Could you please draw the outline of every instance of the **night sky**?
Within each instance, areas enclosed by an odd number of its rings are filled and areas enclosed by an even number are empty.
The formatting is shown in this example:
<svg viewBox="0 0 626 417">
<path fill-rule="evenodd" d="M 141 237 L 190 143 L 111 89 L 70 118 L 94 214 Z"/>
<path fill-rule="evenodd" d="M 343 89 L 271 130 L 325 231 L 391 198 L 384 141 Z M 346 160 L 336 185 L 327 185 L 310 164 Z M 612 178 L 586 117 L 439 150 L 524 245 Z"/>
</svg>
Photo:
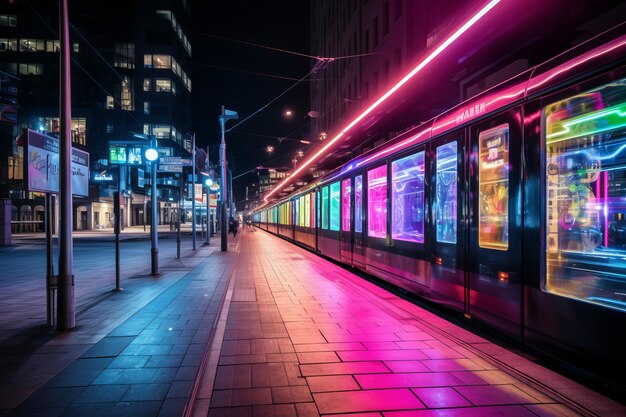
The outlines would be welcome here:
<svg viewBox="0 0 626 417">
<path fill-rule="evenodd" d="M 308 58 L 241 43 L 256 44 L 305 54 L 309 54 L 309 0 L 279 0 L 270 2 L 244 1 L 200 1 L 192 3 L 193 79 L 193 118 L 192 131 L 196 132 L 198 146 L 210 146 L 211 162 L 218 163 L 220 132 L 218 120 L 222 105 L 239 113 L 239 121 L 228 121 L 227 129 L 261 108 L 309 73 L 314 62 Z M 309 127 L 309 81 L 304 81 L 249 120 L 226 134 L 227 158 L 235 177 L 260 165 L 268 167 L 289 167 L 297 150 L 307 150 L 296 140 L 308 137 Z M 252 172 L 235 180 L 234 185 L 236 200 L 245 198 L 245 186 L 258 182 L 256 173 Z M 269 145 L 276 147 L 273 155 L 268 155 L 264 149 Z M 285 118 L 284 113 L 288 108 L 294 112 L 292 118 Z M 279 142 L 278 137 L 288 138 Z"/>
</svg>

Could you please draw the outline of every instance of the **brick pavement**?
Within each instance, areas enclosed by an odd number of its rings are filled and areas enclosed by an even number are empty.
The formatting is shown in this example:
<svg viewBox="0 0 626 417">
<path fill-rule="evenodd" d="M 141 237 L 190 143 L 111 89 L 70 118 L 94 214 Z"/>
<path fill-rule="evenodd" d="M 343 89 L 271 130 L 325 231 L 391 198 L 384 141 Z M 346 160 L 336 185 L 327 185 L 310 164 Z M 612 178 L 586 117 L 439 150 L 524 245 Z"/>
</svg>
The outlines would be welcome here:
<svg viewBox="0 0 626 417">
<path fill-rule="evenodd" d="M 397 417 L 518 416 L 523 417 L 593 415 L 611 416 L 626 415 L 626 410 L 623 406 L 449 322 L 366 281 L 333 264 L 264 232 L 246 233 L 242 237 L 230 291 L 222 314 L 223 328 L 218 330 L 209 365 L 205 370 L 204 396 L 194 415 L 215 417 L 228 416 L 275 416 L 296 417 L 348 415 L 354 417 Z"/>
<path fill-rule="evenodd" d="M 77 328 L 67 332 L 48 331 L 30 338 L 16 337 L 17 344 L 6 343 L 2 345 L 0 396 L 0 415 L 29 416 L 181 416 L 186 405 L 212 331 L 212 325 L 220 310 L 236 254 L 219 252 L 218 241 L 214 240 L 211 247 L 199 247 L 198 253 L 162 264 L 160 277 L 141 276 L 124 281 L 124 292 L 110 294 L 77 315 Z"/>
</svg>

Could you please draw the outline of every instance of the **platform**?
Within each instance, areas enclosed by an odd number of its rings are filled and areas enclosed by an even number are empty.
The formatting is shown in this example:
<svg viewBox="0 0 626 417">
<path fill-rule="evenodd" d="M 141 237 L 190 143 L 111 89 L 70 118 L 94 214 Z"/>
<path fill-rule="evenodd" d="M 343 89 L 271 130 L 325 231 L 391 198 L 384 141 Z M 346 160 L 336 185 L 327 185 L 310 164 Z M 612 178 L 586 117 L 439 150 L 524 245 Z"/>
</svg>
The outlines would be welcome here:
<svg viewBox="0 0 626 417">
<path fill-rule="evenodd" d="M 564 416 L 585 415 L 626 416 L 624 406 L 539 365 L 527 358 L 497 345 L 441 318 L 307 251 L 263 231 L 252 233 L 248 230 L 243 232 L 237 248 L 238 255 L 222 315 L 195 404 L 193 416 L 296 416 L 300 417 L 342 415 L 358 417 L 477 416 Z"/>
</svg>

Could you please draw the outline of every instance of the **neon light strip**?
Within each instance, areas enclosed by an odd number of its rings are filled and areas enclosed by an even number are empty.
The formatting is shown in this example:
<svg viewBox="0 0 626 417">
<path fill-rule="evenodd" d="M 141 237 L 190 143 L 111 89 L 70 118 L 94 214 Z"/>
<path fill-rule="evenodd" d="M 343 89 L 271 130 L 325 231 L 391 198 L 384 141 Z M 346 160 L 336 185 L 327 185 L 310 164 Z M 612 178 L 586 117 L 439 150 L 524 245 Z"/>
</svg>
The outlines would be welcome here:
<svg viewBox="0 0 626 417">
<path fill-rule="evenodd" d="M 568 139 L 575 137 L 571 134 L 567 134 L 571 132 L 571 127 L 587 122 L 597 120 L 605 117 L 609 123 L 605 126 L 595 129 L 589 131 L 577 132 L 573 135 L 578 136 L 582 136 L 599 133 L 610 130 L 613 130 L 625 126 L 626 122 L 619 123 L 615 120 L 618 123 L 613 123 L 609 116 L 616 116 L 615 119 L 621 119 L 626 118 L 626 112 L 622 111 L 623 105 L 619 105 L 614 107 L 579 117 L 573 118 L 566 122 L 562 123 L 564 128 L 560 131 L 552 133 L 546 136 L 550 143 L 552 143 Z M 564 135 L 566 136 L 554 140 L 553 138 Z"/>
<path fill-rule="evenodd" d="M 280 183 L 263 198 L 266 202 L 270 197 L 281 189 L 292 180 L 308 166 L 325 152 L 347 132 L 375 109 L 419 72 L 429 63 L 446 49 L 464 33 L 469 29 L 486 14 L 498 4 L 502 0 L 492 0 L 447 39 L 421 62 L 401 80 L 349 124 L 337 135 L 296 170 L 287 178 Z"/>
</svg>

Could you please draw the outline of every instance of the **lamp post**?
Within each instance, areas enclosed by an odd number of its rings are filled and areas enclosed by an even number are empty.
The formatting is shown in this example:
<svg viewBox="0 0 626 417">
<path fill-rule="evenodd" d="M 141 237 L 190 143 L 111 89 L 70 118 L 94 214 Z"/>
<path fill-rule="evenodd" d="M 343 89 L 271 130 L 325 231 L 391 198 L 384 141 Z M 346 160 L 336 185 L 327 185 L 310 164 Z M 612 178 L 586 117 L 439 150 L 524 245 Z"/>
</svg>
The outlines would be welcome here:
<svg viewBox="0 0 626 417">
<path fill-rule="evenodd" d="M 212 179 L 208 178 L 205 181 L 206 188 L 207 202 L 206 210 L 207 210 L 206 218 L 207 230 L 205 245 L 210 245 L 210 233 L 211 229 L 210 218 L 210 188 L 213 183 Z"/>
<path fill-rule="evenodd" d="M 158 215 L 157 202 L 157 166 L 158 154 L 156 140 L 155 138 L 151 138 L 151 146 L 145 150 L 145 155 L 146 159 L 151 162 L 151 195 L 152 193 L 151 201 L 152 205 L 151 212 L 151 276 L 159 276 L 158 267 L 158 242 L 157 219 Z"/>
<path fill-rule="evenodd" d="M 221 208 L 221 251 L 223 252 L 227 251 L 227 231 L 226 227 L 227 223 L 226 213 L 227 191 L 228 188 L 226 183 L 227 179 L 226 170 L 226 155 L 225 132 L 225 123 L 229 120 L 233 120 L 238 118 L 237 112 L 225 109 L 222 105 L 222 113 L 218 118 L 220 123 L 221 131 L 220 158 L 221 178 L 221 197 L 222 201 Z"/>
</svg>

